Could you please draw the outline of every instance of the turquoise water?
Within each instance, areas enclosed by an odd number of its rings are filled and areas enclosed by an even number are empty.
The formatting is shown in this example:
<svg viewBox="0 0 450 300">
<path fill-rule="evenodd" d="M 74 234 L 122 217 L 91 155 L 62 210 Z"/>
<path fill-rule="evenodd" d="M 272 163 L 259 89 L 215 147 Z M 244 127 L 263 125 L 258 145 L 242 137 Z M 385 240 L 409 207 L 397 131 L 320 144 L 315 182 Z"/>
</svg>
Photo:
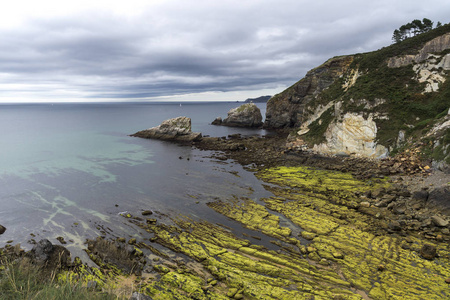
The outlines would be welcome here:
<svg viewBox="0 0 450 300">
<path fill-rule="evenodd" d="M 79 255 L 85 239 L 101 235 L 130 237 L 138 235 L 140 231 L 119 214 L 126 211 L 138 216 L 141 210 L 148 209 L 171 215 L 182 214 L 215 222 L 227 223 L 227 219 L 210 210 L 205 204 L 219 198 L 229 198 L 235 195 L 257 198 L 266 194 L 260 183 L 254 176 L 232 161 L 223 162 L 210 159 L 209 152 L 167 142 L 134 138 L 127 136 L 137 131 L 159 125 L 163 120 L 179 116 L 191 117 L 193 131 L 213 136 L 224 136 L 237 132 L 249 135 L 262 135 L 264 131 L 213 126 L 209 124 L 217 116 L 225 117 L 228 110 L 240 105 L 236 103 L 174 104 L 122 104 L 66 104 L 0 105 L 0 223 L 8 229 L 0 238 L 0 246 L 4 246 L 7 241 L 13 240 L 13 244 L 20 243 L 26 248 L 32 248 L 31 239 L 47 238 L 56 243 L 56 237 L 63 236 L 68 243 L 68 247 L 75 255 Z M 265 106 L 260 104 L 263 113 Z"/>
</svg>

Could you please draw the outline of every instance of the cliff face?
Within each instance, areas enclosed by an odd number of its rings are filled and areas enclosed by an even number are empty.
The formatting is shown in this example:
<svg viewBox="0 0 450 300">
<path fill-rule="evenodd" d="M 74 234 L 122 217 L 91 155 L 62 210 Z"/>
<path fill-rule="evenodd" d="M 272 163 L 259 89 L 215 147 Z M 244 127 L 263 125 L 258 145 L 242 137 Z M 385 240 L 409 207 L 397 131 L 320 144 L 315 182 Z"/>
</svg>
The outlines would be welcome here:
<svg viewBox="0 0 450 300">
<path fill-rule="evenodd" d="M 304 78 L 280 94 L 273 96 L 267 105 L 266 118 L 264 126 L 268 128 L 293 128 L 289 141 L 300 140 L 301 144 L 320 152 L 334 154 L 341 153 L 371 157 L 383 157 L 413 147 L 420 149 L 423 156 L 436 161 L 450 163 L 450 125 L 447 121 L 450 102 L 450 23 L 429 32 L 374 52 L 333 58 L 316 68 L 308 72 Z"/>
<path fill-rule="evenodd" d="M 305 116 L 305 106 L 312 101 L 325 89 L 331 85 L 334 81 L 345 73 L 353 60 L 353 56 L 343 56 L 330 59 L 320 66 L 308 72 L 304 78 L 280 94 L 273 96 L 270 100 L 267 105 L 266 119 L 264 125 L 267 128 L 275 128 L 292 127 L 300 125 Z"/>
</svg>

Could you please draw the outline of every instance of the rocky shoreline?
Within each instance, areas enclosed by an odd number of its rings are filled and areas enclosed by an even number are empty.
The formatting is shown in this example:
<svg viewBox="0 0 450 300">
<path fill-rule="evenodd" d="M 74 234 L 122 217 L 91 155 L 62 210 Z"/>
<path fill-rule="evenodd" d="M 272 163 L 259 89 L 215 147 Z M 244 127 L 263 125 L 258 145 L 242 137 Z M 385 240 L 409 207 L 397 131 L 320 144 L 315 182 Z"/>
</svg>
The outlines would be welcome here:
<svg viewBox="0 0 450 300">
<path fill-rule="evenodd" d="M 441 299 L 449 296 L 450 268 L 449 195 L 450 175 L 432 169 L 413 152 L 382 160 L 376 160 L 342 156 L 322 156 L 312 152 L 286 146 L 286 133 L 279 133 L 261 137 L 244 137 L 240 135 L 218 138 L 205 137 L 190 143 L 199 149 L 213 151 L 214 158 L 221 160 L 231 159 L 243 165 L 265 183 L 265 188 L 273 194 L 271 198 L 255 199 L 238 196 L 232 199 L 212 199 L 207 205 L 213 210 L 229 218 L 254 233 L 239 232 L 220 224 L 214 224 L 184 216 L 169 216 L 142 208 L 123 216 L 131 223 L 145 230 L 149 234 L 138 238 L 109 240 L 100 238 L 86 242 L 86 252 L 99 269 L 90 267 L 76 259 L 72 262 L 66 258 L 64 264 L 55 264 L 50 255 L 42 255 L 43 262 L 30 261 L 39 266 L 59 266 L 58 277 L 100 291 L 113 291 L 121 299 L 367 299 L 415 298 Z M 17 246 L 9 246 L 2 249 L 2 257 L 31 257 Z M 47 242 L 39 242 L 31 252 L 35 254 L 43 251 L 40 247 Z"/>
</svg>

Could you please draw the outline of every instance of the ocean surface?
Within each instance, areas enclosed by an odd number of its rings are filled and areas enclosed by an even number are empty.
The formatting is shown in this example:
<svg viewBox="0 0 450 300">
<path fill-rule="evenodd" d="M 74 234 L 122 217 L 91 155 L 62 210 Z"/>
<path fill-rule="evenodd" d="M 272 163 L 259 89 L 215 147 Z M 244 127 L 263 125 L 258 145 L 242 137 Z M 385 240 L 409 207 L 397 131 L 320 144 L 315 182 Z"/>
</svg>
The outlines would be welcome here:
<svg viewBox="0 0 450 300">
<path fill-rule="evenodd" d="M 140 235 L 140 230 L 119 214 L 126 212 L 139 216 L 142 210 L 151 210 L 172 216 L 180 214 L 196 219 L 203 219 L 233 227 L 237 225 L 207 207 L 206 202 L 243 196 L 255 199 L 269 195 L 255 176 L 232 161 L 221 161 L 210 158 L 210 152 L 168 142 L 128 137 L 134 132 L 159 125 L 163 120 L 180 116 L 186 116 L 192 118 L 192 130 L 211 136 L 226 136 L 237 132 L 246 135 L 264 135 L 266 131 L 215 126 L 209 124 L 218 116 L 225 118 L 229 109 L 236 107 L 241 103 L 185 103 L 181 104 L 103 103 L 93 104 L 0 104 L 0 224 L 8 228 L 0 238 L 0 248 L 9 242 L 13 245 L 19 243 L 26 249 L 31 249 L 33 240 L 47 238 L 56 243 L 59 236 L 64 238 L 73 256 L 82 256 L 85 239 L 105 235 L 111 238 L 122 236 L 128 238 Z M 266 104 L 257 104 L 264 117 Z"/>
</svg>

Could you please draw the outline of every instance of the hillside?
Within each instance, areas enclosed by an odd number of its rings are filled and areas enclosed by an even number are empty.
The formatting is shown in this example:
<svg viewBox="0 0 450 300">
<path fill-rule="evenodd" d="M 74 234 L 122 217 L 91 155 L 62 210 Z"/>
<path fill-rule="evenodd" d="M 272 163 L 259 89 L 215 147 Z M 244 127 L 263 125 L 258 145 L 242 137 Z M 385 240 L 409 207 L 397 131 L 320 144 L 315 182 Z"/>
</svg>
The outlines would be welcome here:
<svg viewBox="0 0 450 300">
<path fill-rule="evenodd" d="M 246 103 L 265 103 L 273 96 L 267 95 L 266 96 L 262 96 L 255 98 L 249 98 L 244 101 Z"/>
<path fill-rule="evenodd" d="M 450 60 L 450 23 L 428 32 L 373 52 L 335 57 L 308 72 L 305 77 L 281 93 L 272 97 L 267 105 L 265 128 L 275 129 L 284 128 L 293 128 L 289 139 L 295 145 L 306 145 L 320 152 L 335 154 L 339 153 L 354 154 L 370 157 L 382 157 L 395 154 L 408 148 L 418 148 L 423 158 L 433 159 L 435 163 L 442 162 L 450 163 L 450 120 L 450 84 L 449 80 Z"/>
</svg>

